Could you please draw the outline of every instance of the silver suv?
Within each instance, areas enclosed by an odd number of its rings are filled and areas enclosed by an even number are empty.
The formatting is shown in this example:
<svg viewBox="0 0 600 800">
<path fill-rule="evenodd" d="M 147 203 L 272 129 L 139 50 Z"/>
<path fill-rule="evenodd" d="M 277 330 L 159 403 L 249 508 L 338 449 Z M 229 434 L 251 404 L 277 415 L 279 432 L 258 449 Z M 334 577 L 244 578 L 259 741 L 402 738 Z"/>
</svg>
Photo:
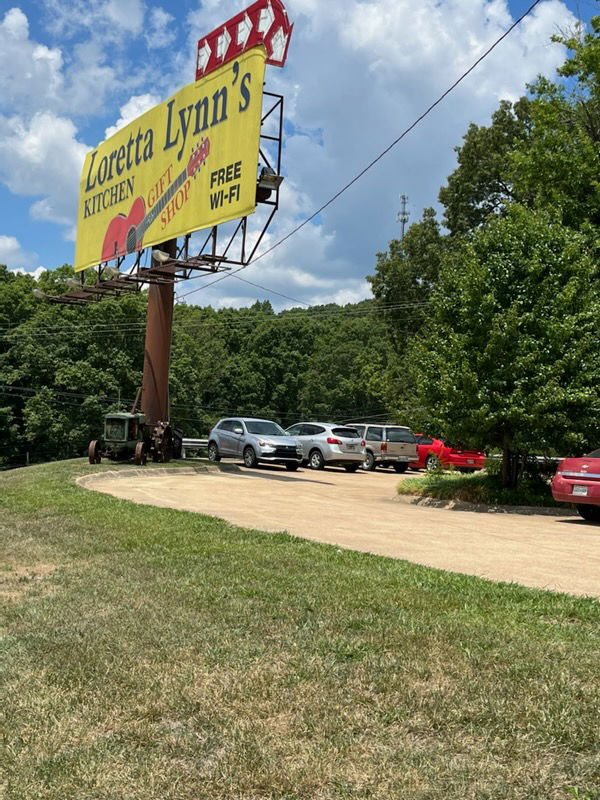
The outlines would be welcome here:
<svg viewBox="0 0 600 800">
<path fill-rule="evenodd" d="M 263 419 L 239 417 L 221 419 L 209 432 L 208 456 L 211 461 L 218 461 L 223 457 L 241 457 L 248 468 L 255 467 L 259 462 L 283 464 L 289 472 L 297 470 L 302 461 L 302 450 L 298 441 L 289 435 L 275 422 Z"/>
<path fill-rule="evenodd" d="M 373 425 L 353 424 L 348 426 L 354 428 L 365 441 L 365 454 L 363 469 L 370 471 L 374 470 L 378 465 L 386 467 L 392 466 L 398 472 L 405 472 L 410 461 L 417 461 L 417 441 L 413 433 L 408 427 L 390 424 L 377 424 Z"/>
<path fill-rule="evenodd" d="M 361 465 L 365 458 L 364 442 L 354 428 L 334 423 L 314 422 L 299 422 L 287 429 L 288 434 L 297 438 L 301 445 L 303 452 L 303 458 L 310 468 L 316 470 L 322 469 L 327 465 L 343 466 L 349 472 L 355 472 Z"/>
</svg>

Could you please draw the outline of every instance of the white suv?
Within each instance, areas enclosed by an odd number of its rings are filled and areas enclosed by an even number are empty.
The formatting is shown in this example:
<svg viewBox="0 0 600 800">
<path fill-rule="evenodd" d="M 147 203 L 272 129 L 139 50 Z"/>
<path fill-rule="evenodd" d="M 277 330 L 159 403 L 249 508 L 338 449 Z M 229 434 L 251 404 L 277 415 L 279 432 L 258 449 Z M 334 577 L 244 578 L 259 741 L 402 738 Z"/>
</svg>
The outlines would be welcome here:
<svg viewBox="0 0 600 800">
<path fill-rule="evenodd" d="M 355 472 L 361 465 L 365 458 L 364 442 L 354 428 L 333 423 L 317 422 L 299 422 L 288 428 L 286 432 L 300 443 L 303 451 L 303 459 L 311 469 L 319 470 L 328 465 L 335 466 L 343 466 L 346 471 Z"/>
<path fill-rule="evenodd" d="M 302 460 L 302 451 L 297 440 L 288 436 L 278 424 L 270 420 L 242 417 L 221 419 L 209 433 L 208 456 L 211 461 L 220 461 L 221 457 L 241 457 L 246 467 L 251 468 L 257 466 L 259 462 L 282 464 L 289 471 L 297 470 Z"/>
</svg>

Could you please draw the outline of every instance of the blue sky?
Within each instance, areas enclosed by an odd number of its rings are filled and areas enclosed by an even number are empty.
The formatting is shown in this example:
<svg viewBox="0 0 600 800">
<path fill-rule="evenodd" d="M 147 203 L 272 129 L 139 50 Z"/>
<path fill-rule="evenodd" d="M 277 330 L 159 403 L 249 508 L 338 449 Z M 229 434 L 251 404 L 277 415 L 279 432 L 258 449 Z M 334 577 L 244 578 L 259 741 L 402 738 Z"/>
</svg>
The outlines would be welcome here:
<svg viewBox="0 0 600 800">
<path fill-rule="evenodd" d="M 106 137 L 106 130 L 130 120 L 193 79 L 196 39 L 247 5 L 232 0 L 5 0 L 0 5 L 0 230 L 0 263 L 33 271 L 40 266 L 51 269 L 74 258 L 75 213 L 80 169 L 85 152 Z M 295 28 L 285 69 L 268 68 L 267 88 L 285 94 L 287 127 L 281 209 L 264 245 L 271 245 L 324 202 L 405 129 L 531 3 L 518 0 L 332 0 L 287 0 L 286 7 Z M 437 191 L 454 165 L 454 150 L 470 122 L 486 123 L 501 98 L 517 98 L 538 73 L 552 76 L 566 54 L 561 46 L 549 43 L 550 34 L 573 25 L 577 16 L 586 21 L 600 9 L 596 0 L 543 0 L 526 22 L 442 105 L 362 180 L 302 231 L 241 275 L 306 303 L 355 301 L 370 294 L 364 277 L 373 271 L 376 256 L 400 230 L 396 219 L 402 192 L 408 195 L 411 222 L 418 219 L 424 206 L 436 205 Z M 271 299 L 277 308 L 290 303 L 232 278 L 193 294 L 188 301 L 218 306 L 251 304 L 257 297 Z M 203 285 L 197 281 L 181 291 Z"/>
</svg>

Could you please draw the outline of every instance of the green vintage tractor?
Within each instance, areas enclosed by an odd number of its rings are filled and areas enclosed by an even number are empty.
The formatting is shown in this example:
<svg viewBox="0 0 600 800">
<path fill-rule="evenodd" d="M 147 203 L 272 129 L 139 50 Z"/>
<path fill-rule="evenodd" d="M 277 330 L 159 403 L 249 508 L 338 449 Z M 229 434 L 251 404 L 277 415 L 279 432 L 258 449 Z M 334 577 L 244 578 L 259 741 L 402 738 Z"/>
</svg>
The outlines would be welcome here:
<svg viewBox="0 0 600 800">
<path fill-rule="evenodd" d="M 113 461 L 123 461 L 133 459 L 136 465 L 145 465 L 149 456 L 154 462 L 167 462 L 180 451 L 181 437 L 179 431 L 173 431 L 169 423 L 159 422 L 155 425 L 146 425 L 144 413 L 110 412 L 105 417 L 103 438 L 90 441 L 88 449 L 89 464 L 99 464 L 103 457 Z"/>
</svg>

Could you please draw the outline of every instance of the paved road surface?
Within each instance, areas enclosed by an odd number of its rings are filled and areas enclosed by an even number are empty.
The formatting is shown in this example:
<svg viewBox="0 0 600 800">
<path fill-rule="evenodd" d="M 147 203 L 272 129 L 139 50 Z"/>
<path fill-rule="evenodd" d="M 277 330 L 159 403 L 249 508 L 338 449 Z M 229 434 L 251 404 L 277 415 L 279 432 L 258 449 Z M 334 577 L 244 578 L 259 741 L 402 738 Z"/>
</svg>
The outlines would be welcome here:
<svg viewBox="0 0 600 800">
<path fill-rule="evenodd" d="M 438 568 L 570 593 L 600 596 L 600 526 L 586 523 L 577 517 L 551 517 L 453 511 L 415 506 L 396 500 L 395 487 L 401 477 L 390 471 L 350 474 L 334 469 L 317 472 L 304 469 L 296 473 L 288 473 L 277 467 L 263 467 L 259 469 L 150 477 L 135 474 L 117 478 L 108 475 L 99 481 L 99 474 L 88 487 L 140 503 L 179 508 L 221 517 L 235 524 L 260 530 L 281 531 L 343 547 L 395 557 Z"/>
</svg>

